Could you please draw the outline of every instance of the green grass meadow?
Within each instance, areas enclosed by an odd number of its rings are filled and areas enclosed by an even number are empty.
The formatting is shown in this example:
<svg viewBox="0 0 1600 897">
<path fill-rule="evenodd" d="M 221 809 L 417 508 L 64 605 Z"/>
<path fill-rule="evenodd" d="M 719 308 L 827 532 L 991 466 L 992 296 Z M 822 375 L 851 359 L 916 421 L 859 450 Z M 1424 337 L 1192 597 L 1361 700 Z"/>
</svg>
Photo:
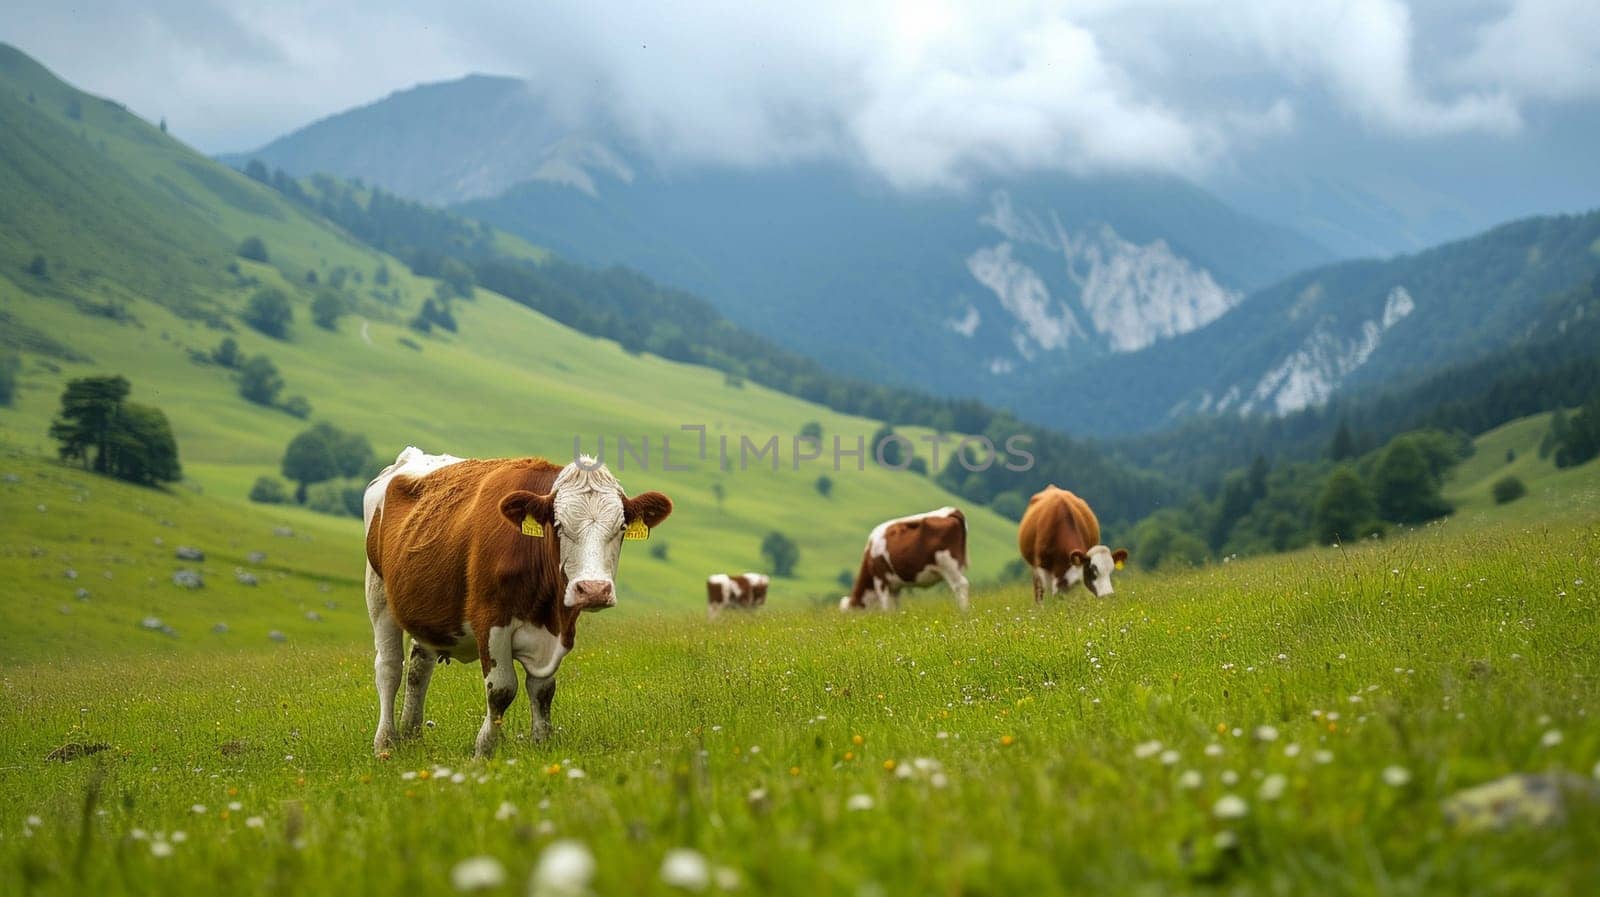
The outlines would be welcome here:
<svg viewBox="0 0 1600 897">
<path fill-rule="evenodd" d="M 1462 832 L 1441 810 L 1450 794 L 1509 773 L 1566 770 L 1591 778 L 1600 759 L 1600 683 L 1593 649 L 1600 634 L 1600 512 L 1533 487 L 1514 521 L 1454 518 L 1386 540 L 1161 574 L 1126 573 L 1114 598 L 1096 602 L 1081 590 L 1036 610 L 1024 584 L 979 589 L 963 618 L 942 588 L 907 598 L 900 613 L 847 616 L 793 599 L 779 582 L 768 610 L 708 624 L 698 612 L 662 606 L 586 617 L 559 678 L 553 740 L 531 743 L 525 694 L 506 721 L 513 735 L 492 762 L 472 761 L 471 742 L 484 709 L 477 669 L 450 664 L 436 675 L 423 735 L 379 761 L 369 751 L 375 716 L 370 649 L 357 578 L 359 547 L 301 515 L 235 520 L 232 504 L 201 496 L 130 489 L 15 453 L 4 460 L 2 577 L 32 599 L 4 604 L 0 686 L 0 891 L 10 894 L 379 894 L 452 891 L 451 870 L 467 857 L 493 856 L 507 874 L 489 893 L 522 894 L 545 846 L 576 838 L 598 857 L 595 894 L 672 893 L 658 872 L 669 849 L 695 848 L 718 873 L 706 890 L 780 894 L 1287 893 L 1592 894 L 1600 883 L 1600 804 L 1570 797 L 1562 825 Z M 175 589 L 171 548 L 208 530 L 232 534 L 209 547 L 204 590 Z M 259 542 L 268 555 L 259 587 L 238 586 L 230 573 Z M 1535 474 L 1592 490 L 1600 464 Z M 45 757 L 72 742 L 109 747 L 66 763 Z M 171 624 L 177 637 L 138 628 L 150 613 Z M 621 577 L 642 576 L 647 562 L 628 557 Z M 293 538 L 271 536 L 273 525 L 301 526 Z"/>
</svg>

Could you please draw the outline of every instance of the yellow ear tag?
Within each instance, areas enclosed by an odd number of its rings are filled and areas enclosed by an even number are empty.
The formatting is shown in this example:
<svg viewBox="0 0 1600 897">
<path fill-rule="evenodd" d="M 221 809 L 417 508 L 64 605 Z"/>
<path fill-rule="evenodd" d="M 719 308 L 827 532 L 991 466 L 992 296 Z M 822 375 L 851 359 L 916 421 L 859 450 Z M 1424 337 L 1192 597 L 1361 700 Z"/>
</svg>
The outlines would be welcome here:
<svg viewBox="0 0 1600 897">
<path fill-rule="evenodd" d="M 1116 570 L 1123 570 L 1125 565 L 1123 561 L 1118 560 L 1114 562 L 1114 566 Z"/>
<path fill-rule="evenodd" d="M 625 529 L 623 536 L 624 541 L 630 541 L 649 540 L 650 529 L 641 518 L 636 518 L 633 522 L 629 523 Z"/>
<path fill-rule="evenodd" d="M 544 535 L 544 529 L 542 525 L 530 515 L 525 517 L 521 526 L 521 531 L 524 535 L 541 539 Z"/>
</svg>

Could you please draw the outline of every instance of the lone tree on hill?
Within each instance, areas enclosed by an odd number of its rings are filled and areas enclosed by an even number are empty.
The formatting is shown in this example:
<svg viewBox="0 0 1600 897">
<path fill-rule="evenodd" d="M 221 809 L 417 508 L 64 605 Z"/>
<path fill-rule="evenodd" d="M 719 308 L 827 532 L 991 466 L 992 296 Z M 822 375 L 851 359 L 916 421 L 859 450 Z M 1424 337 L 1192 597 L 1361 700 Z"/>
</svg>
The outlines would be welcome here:
<svg viewBox="0 0 1600 897">
<path fill-rule="evenodd" d="M 1453 508 L 1440 496 L 1440 483 L 1427 455 L 1414 437 L 1402 436 L 1393 440 L 1383 453 L 1373 473 L 1376 496 L 1383 519 L 1401 523 L 1419 523 L 1448 514 Z"/>
<path fill-rule="evenodd" d="M 767 558 L 775 576 L 786 578 L 792 577 L 800 556 L 799 546 L 781 532 L 772 531 L 763 539 L 760 550 L 763 556 Z"/>
<path fill-rule="evenodd" d="M 1315 513 L 1318 540 L 1325 544 L 1341 539 L 1352 540 L 1374 529 L 1376 506 L 1365 484 L 1354 468 L 1348 465 L 1340 465 L 1329 477 L 1317 502 Z"/>
<path fill-rule="evenodd" d="M 159 409 L 125 401 L 131 387 L 125 377 L 116 375 L 75 379 L 69 382 L 61 398 L 61 409 L 48 434 L 60 443 L 59 454 L 64 461 L 79 460 L 86 469 L 135 483 L 148 485 L 178 480 L 181 476 L 177 447 L 167 418 Z"/>
<path fill-rule="evenodd" d="M 305 504 L 308 486 L 340 477 L 354 477 L 362 475 L 371 466 L 373 455 L 370 444 L 364 435 L 345 432 L 326 422 L 320 422 L 295 437 L 289 444 L 282 462 L 282 472 L 285 477 L 297 483 L 295 498 L 297 503 Z"/>
<path fill-rule="evenodd" d="M 264 242 L 260 237 L 252 236 L 244 239 L 237 250 L 237 255 L 243 258 L 261 263 L 269 263 L 269 255 Z"/>
<path fill-rule="evenodd" d="M 42 279 L 48 278 L 48 259 L 42 254 L 36 254 L 31 260 L 26 270 L 28 274 L 37 278 Z"/>
<path fill-rule="evenodd" d="M 283 291 L 273 288 L 266 288 L 256 292 L 250 299 L 243 316 L 246 323 L 263 334 L 278 339 L 286 339 L 289 327 L 293 320 L 293 309 Z"/>
<path fill-rule="evenodd" d="M 346 303 L 343 297 L 333 289 L 325 289 L 318 292 L 312 303 L 311 309 L 314 323 L 321 328 L 332 331 L 337 330 L 338 321 L 346 313 Z"/>
<path fill-rule="evenodd" d="M 275 403 L 278 393 L 284 388 L 284 382 L 275 365 L 265 355 L 257 355 L 246 360 L 239 368 L 239 391 L 242 397 L 253 403 L 271 407 Z"/>
</svg>

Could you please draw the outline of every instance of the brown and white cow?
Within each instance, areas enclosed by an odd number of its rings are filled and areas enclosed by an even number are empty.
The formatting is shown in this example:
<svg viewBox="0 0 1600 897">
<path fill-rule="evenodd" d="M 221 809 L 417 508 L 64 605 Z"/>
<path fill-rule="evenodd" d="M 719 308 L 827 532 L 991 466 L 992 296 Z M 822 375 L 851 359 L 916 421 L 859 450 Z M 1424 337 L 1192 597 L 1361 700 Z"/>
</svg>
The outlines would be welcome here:
<svg viewBox="0 0 1600 897">
<path fill-rule="evenodd" d="M 490 756 L 497 744 L 504 715 L 519 690 L 513 664 L 522 665 L 532 710 L 534 740 L 548 737 L 557 668 L 573 646 L 578 614 L 615 605 L 614 578 L 625 530 L 638 534 L 662 522 L 672 512 L 671 500 L 655 491 L 628 498 L 611 471 L 587 457 L 563 467 L 538 458 L 475 460 L 426 454 L 410 446 L 366 490 L 364 506 L 366 525 L 366 595 L 376 650 L 375 670 L 380 714 L 373 749 L 381 754 L 396 738 L 393 707 L 403 668 L 403 636 L 412 637 L 405 703 L 398 734 L 407 737 L 420 731 L 426 694 L 437 661 L 478 659 L 486 686 L 487 712 L 476 741 L 476 755 Z"/>
<path fill-rule="evenodd" d="M 959 509 L 948 506 L 937 510 L 886 521 L 874 528 L 869 536 L 851 593 L 840 600 L 841 610 L 877 607 L 888 611 L 902 588 L 927 586 L 942 580 L 948 584 L 962 611 L 967 610 L 969 585 L 964 573 L 967 563 L 967 537 L 965 516 Z"/>
<path fill-rule="evenodd" d="M 735 608 L 753 610 L 765 605 L 769 581 L 766 575 L 754 572 L 749 572 L 739 575 L 715 574 L 707 578 L 708 616 L 714 620 L 724 609 Z"/>
<path fill-rule="evenodd" d="M 1033 571 L 1035 602 L 1040 604 L 1047 589 L 1052 596 L 1081 582 L 1097 597 L 1113 595 L 1111 575 L 1113 569 L 1119 569 L 1128 556 L 1126 549 L 1113 550 L 1100 543 L 1100 526 L 1097 518 L 1087 503 L 1073 493 L 1052 484 L 1032 497 L 1021 521 L 1018 538 L 1020 554 Z"/>
</svg>

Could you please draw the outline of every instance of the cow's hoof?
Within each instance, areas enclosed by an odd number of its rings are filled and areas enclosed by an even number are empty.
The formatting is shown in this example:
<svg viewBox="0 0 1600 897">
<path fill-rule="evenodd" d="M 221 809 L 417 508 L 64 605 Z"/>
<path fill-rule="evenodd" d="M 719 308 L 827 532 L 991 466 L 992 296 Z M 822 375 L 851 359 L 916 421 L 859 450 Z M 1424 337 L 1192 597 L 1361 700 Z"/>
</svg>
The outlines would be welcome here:
<svg viewBox="0 0 1600 897">
<path fill-rule="evenodd" d="M 385 730 L 377 733 L 374 739 L 373 747 L 374 755 L 380 759 L 386 759 L 395 742 L 395 733 L 391 730 Z"/>
<path fill-rule="evenodd" d="M 531 733 L 531 737 L 534 743 L 541 743 L 549 739 L 553 732 L 553 726 L 547 722 L 537 722 L 532 726 Z"/>
</svg>

